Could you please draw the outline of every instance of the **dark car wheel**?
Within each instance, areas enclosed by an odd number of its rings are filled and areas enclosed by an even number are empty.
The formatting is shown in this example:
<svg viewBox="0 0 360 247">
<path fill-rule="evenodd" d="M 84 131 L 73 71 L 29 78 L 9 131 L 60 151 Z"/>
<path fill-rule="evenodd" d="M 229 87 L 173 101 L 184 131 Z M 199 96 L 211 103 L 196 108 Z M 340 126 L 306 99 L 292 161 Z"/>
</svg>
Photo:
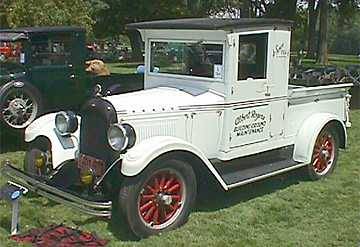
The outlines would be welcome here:
<svg viewBox="0 0 360 247">
<path fill-rule="evenodd" d="M 196 197 L 196 177 L 192 168 L 189 164 L 180 160 L 171 159 L 160 160 L 152 164 L 138 176 L 131 178 L 126 178 L 120 192 L 120 206 L 130 227 L 135 234 L 140 237 L 145 237 L 177 228 L 187 221 L 190 211 Z"/>
<path fill-rule="evenodd" d="M 25 155 L 24 162 L 24 170 L 26 173 L 40 177 L 43 177 L 50 173 L 52 169 L 51 156 L 51 147 L 50 142 L 48 139 L 40 137 L 33 142 L 29 145 L 29 148 Z"/>
<path fill-rule="evenodd" d="M 13 129 L 25 129 L 29 125 L 39 116 L 43 109 L 41 97 L 37 89 L 31 85 L 26 83 L 20 82 L 12 82 L 3 86 L 0 90 L 0 121 L 7 127 Z"/>
<path fill-rule="evenodd" d="M 317 180 L 324 177 L 328 176 L 332 173 L 336 166 L 338 156 L 339 148 L 339 139 L 338 134 L 335 129 L 330 126 L 326 126 L 320 133 L 317 138 L 314 148 L 312 156 L 312 161 L 307 167 L 308 177 L 312 180 Z"/>
</svg>

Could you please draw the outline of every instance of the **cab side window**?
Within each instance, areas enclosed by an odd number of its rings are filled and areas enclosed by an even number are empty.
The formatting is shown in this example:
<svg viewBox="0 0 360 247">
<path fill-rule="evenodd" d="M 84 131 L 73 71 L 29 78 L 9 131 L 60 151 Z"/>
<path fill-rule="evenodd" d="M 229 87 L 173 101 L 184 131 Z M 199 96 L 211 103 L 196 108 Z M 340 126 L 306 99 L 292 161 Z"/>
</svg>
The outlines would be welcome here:
<svg viewBox="0 0 360 247">
<path fill-rule="evenodd" d="M 240 35 L 239 40 L 239 50 L 238 73 L 238 80 L 245 80 L 249 78 L 258 79 L 266 79 L 267 52 L 268 34 L 266 33 L 264 34 L 260 34 Z"/>
<path fill-rule="evenodd" d="M 34 65 L 42 66 L 51 65 L 66 65 L 70 63 L 70 54 L 71 42 L 70 37 L 66 36 L 62 37 L 46 37 L 38 38 L 37 40 L 33 40 L 31 48 L 32 52 L 32 60 Z"/>
</svg>

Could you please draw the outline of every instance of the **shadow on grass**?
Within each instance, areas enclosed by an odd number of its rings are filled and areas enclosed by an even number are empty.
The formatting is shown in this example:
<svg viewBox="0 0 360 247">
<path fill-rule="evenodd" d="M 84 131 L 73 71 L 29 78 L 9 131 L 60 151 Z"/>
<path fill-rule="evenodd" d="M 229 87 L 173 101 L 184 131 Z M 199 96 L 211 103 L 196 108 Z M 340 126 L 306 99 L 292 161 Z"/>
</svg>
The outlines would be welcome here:
<svg viewBox="0 0 360 247">
<path fill-rule="evenodd" d="M 11 228 L 11 220 L 10 216 L 4 216 L 6 217 L 1 217 L 0 220 L 0 227 L 4 229 L 5 231 L 9 231 Z"/>
<path fill-rule="evenodd" d="M 24 136 L 23 132 L 19 131 L 11 131 L 4 129 L 1 125 L 0 134 L 0 153 L 11 152 L 22 150 L 26 150 L 26 145 L 24 141 Z"/>
<path fill-rule="evenodd" d="M 243 202 L 272 193 L 303 181 L 305 181 L 300 170 L 296 170 L 282 175 L 280 175 L 230 190 L 229 192 L 224 191 L 217 182 L 210 178 L 206 181 L 202 181 L 196 206 L 192 211 L 195 212 L 214 212 L 221 209 L 230 207 Z M 77 220 L 73 219 L 73 223 L 78 226 L 84 226 L 101 221 L 107 223 L 107 230 L 111 232 L 116 240 L 126 242 L 138 242 L 140 239 L 135 236 L 130 229 L 123 215 L 118 212 L 122 212 L 116 202 L 113 206 L 113 217 L 110 219 L 94 217 L 91 217 L 84 220 Z M 0 217 L 0 227 L 6 229 L 10 229 L 11 221 L 9 217 Z M 50 207 L 57 205 L 57 203 L 50 201 L 41 206 Z M 27 195 L 33 200 L 36 200 L 38 196 L 32 194 Z M 36 224 L 41 225 L 40 221 Z"/>
<path fill-rule="evenodd" d="M 218 185 L 216 181 L 206 181 L 204 184 L 208 187 L 201 186 L 198 199 L 195 208 L 191 211 L 196 212 L 213 212 L 221 209 L 230 207 L 240 203 L 248 201 L 254 198 L 260 197 L 288 187 L 290 186 L 306 180 L 299 169 L 288 173 L 270 178 L 240 187 L 227 192 L 225 191 Z M 136 242 L 140 240 L 131 231 L 123 215 L 115 213 L 108 223 L 108 230 L 111 231 L 115 238 L 120 241 Z M 85 224 L 92 223 L 100 219 L 95 218 L 91 218 L 81 222 L 74 222 L 77 224 L 81 225 Z M 120 212 L 118 205 L 114 205 L 113 212 Z"/>
<path fill-rule="evenodd" d="M 194 210 L 193 211 L 203 212 L 207 212 L 216 211 L 220 209 L 227 208 L 246 201 L 269 194 L 296 184 L 305 180 L 301 169 L 300 169 L 283 174 L 279 175 L 255 182 L 235 188 L 229 191 L 225 191 L 218 185 L 213 181 L 209 182 L 209 189 L 203 188 L 200 189 L 199 199 Z"/>
</svg>

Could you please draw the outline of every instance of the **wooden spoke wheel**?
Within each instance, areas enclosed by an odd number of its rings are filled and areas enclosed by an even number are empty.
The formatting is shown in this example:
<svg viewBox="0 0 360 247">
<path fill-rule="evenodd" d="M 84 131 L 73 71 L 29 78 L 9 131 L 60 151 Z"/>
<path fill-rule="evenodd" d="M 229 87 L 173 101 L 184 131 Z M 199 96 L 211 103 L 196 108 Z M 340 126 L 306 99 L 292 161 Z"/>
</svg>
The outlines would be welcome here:
<svg viewBox="0 0 360 247">
<path fill-rule="evenodd" d="M 335 167 L 337 160 L 339 145 L 339 140 L 338 135 L 335 130 L 335 129 L 328 126 L 323 129 L 318 136 L 313 150 L 312 159 L 311 163 L 308 166 L 308 171 L 310 179 L 316 180 L 331 174 Z"/>
<path fill-rule="evenodd" d="M 153 163 L 137 176 L 132 178 L 126 178 L 120 192 L 120 205 L 130 227 L 137 236 L 141 237 L 145 237 L 176 228 L 185 223 L 187 219 L 196 196 L 196 177 L 192 168 L 189 164 L 180 160 L 171 159 L 167 160 L 160 160 Z"/>
</svg>

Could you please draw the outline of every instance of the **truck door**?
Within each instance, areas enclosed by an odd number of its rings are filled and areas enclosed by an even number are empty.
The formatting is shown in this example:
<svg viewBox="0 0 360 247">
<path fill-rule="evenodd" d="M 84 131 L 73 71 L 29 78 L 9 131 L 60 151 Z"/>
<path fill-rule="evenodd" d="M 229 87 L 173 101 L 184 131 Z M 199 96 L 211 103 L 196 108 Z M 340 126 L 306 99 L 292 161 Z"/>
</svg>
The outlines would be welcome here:
<svg viewBox="0 0 360 247">
<path fill-rule="evenodd" d="M 271 109 L 271 103 L 269 99 L 271 95 L 271 86 L 269 83 L 267 74 L 268 60 L 268 42 L 269 32 L 256 33 L 242 34 L 234 34 L 235 46 L 237 47 L 235 61 L 237 61 L 235 71 L 237 71 L 236 78 L 233 79 L 233 83 L 231 87 L 231 97 L 233 104 L 231 111 L 232 118 L 230 119 L 228 129 L 231 131 L 230 136 L 230 148 L 240 147 L 241 146 L 260 142 L 268 140 L 270 135 Z"/>
</svg>

